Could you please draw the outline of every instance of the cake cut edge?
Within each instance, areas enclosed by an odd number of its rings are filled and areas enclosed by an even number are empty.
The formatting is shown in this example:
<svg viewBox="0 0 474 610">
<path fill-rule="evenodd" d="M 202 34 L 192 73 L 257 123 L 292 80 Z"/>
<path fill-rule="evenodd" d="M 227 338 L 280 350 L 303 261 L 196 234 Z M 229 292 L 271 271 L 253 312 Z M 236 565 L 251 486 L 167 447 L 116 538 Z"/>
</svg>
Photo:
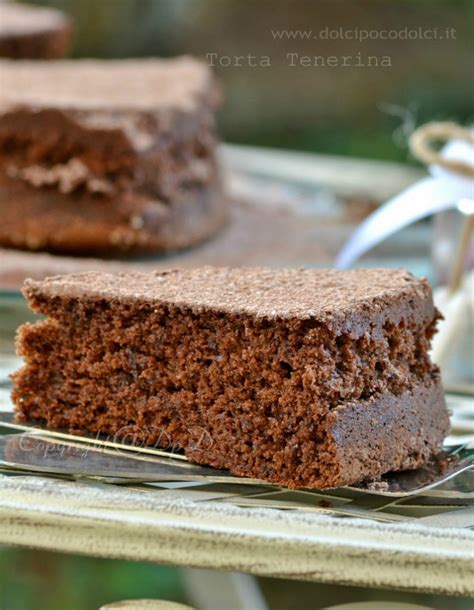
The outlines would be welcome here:
<svg viewBox="0 0 474 610">
<path fill-rule="evenodd" d="M 438 369 L 427 360 L 424 368 L 414 370 L 407 382 L 383 393 L 379 390 L 373 395 L 365 388 L 366 397 L 334 400 L 326 410 L 314 404 L 295 405 L 299 398 L 287 383 L 293 374 L 292 363 L 275 372 L 275 363 L 281 355 L 262 363 L 262 381 L 274 380 L 278 408 L 270 409 L 263 404 L 265 390 L 256 389 L 254 403 L 244 392 L 241 404 L 234 402 L 240 393 L 232 385 L 223 387 L 223 395 L 205 391 L 209 403 L 188 385 L 189 375 L 197 375 L 196 387 L 202 386 L 206 366 L 219 376 L 219 368 L 206 351 L 210 339 L 224 346 L 229 332 L 249 332 L 254 334 L 254 348 L 267 335 L 278 344 L 278 355 L 286 344 L 272 328 L 283 322 L 250 319 L 246 325 L 241 312 L 236 318 L 225 312 L 220 322 L 218 312 L 192 311 L 178 304 L 175 309 L 167 302 L 161 311 L 158 303 L 136 303 L 136 314 L 131 303 L 117 301 L 107 291 L 88 300 L 79 294 L 67 298 L 74 289 L 74 276 L 70 276 L 70 290 L 62 283 L 60 291 L 51 290 L 51 282 L 27 282 L 26 293 L 37 309 L 41 299 L 48 305 L 49 321 L 23 327 L 19 334 L 19 350 L 29 361 L 14 377 L 14 397 L 18 418 L 43 420 L 51 427 L 68 427 L 71 432 L 104 432 L 108 434 L 129 436 L 131 431 L 138 443 L 159 444 L 162 432 L 183 450 L 190 461 L 229 470 L 236 475 L 261 479 L 290 488 L 307 487 L 319 488 L 338 487 L 376 478 L 389 471 L 418 468 L 440 450 L 449 425 Z M 83 352 L 98 350 L 104 363 L 98 364 L 94 353 L 87 364 L 94 371 L 92 379 L 73 373 L 56 394 L 41 394 L 49 382 L 45 351 L 59 345 L 58 356 L 52 357 L 53 367 L 61 364 L 62 350 L 66 353 L 64 368 L 71 367 L 67 357 L 76 350 L 66 341 L 62 346 L 61 331 L 66 333 L 69 315 L 79 326 L 86 322 Z M 161 325 L 190 326 L 189 341 L 199 339 L 204 365 L 191 363 L 188 371 L 173 360 L 172 352 L 178 350 L 178 342 L 169 341 L 170 362 L 177 367 L 176 379 L 170 377 L 156 352 L 125 338 L 130 323 L 135 332 L 164 341 L 165 334 L 159 335 Z M 98 396 L 112 395 L 120 408 L 112 407 L 112 421 L 94 415 L 94 409 L 107 412 L 107 406 L 92 405 L 92 416 L 79 402 L 84 399 L 75 393 L 75 384 L 84 384 L 90 393 L 96 388 Z M 139 393 L 121 394 L 112 385 L 122 386 L 122 374 L 127 383 L 139 385 L 140 376 L 153 383 L 153 392 L 146 400 Z M 113 328 L 124 328 L 114 335 L 113 342 L 121 346 L 116 354 L 108 353 L 107 343 L 95 345 L 93 337 L 100 343 L 101 333 L 113 333 Z M 434 319 L 422 330 L 427 336 L 416 339 L 420 346 L 413 345 L 412 360 L 419 349 L 426 349 L 438 314 L 434 309 Z M 68 391 L 77 404 L 70 410 L 62 401 Z M 62 320 L 50 315 L 55 307 L 58 313 L 64 305 Z M 296 369 L 297 378 L 304 386 L 309 380 Z M 252 367 L 241 363 L 243 375 L 249 375 Z M 80 332 L 75 328 L 74 344 L 80 345 Z M 245 431 L 257 421 L 258 425 L 251 436 Z M 133 326 L 135 314 L 144 320 L 141 325 Z M 146 426 L 156 420 L 158 432 Z M 204 335 L 199 325 L 211 328 Z M 139 358 L 147 363 L 137 366 Z M 133 406 L 133 399 L 143 404 Z M 193 352 L 188 348 L 190 361 Z"/>
</svg>

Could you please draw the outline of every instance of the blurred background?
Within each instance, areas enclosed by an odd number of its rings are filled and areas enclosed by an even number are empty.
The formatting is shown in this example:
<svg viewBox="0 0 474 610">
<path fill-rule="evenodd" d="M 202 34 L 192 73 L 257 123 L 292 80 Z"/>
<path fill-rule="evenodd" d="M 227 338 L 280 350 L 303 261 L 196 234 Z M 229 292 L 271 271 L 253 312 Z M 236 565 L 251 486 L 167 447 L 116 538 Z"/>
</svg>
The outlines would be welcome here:
<svg viewBox="0 0 474 610">
<path fill-rule="evenodd" d="M 416 126 L 428 120 L 453 120 L 465 124 L 472 122 L 474 103 L 472 36 L 474 21 L 474 3 L 467 0 L 370 0 L 349 2 L 338 0 L 108 0 L 29 0 L 30 4 L 56 7 L 73 16 L 76 31 L 71 57 L 124 58 L 134 56 L 171 56 L 184 53 L 199 55 L 212 64 L 224 87 L 226 102 L 219 115 L 219 129 L 223 141 L 356 157 L 416 163 L 408 153 L 407 138 Z M 181 572 L 175 568 L 129 562 L 76 557 L 23 549 L 0 548 L 0 609 L 5 610 L 89 610 L 111 601 L 136 597 L 189 601 Z M 427 604 L 435 608 L 470 608 L 469 600 L 453 599 L 268 580 L 261 580 L 271 610 L 294 608 L 320 608 L 330 604 L 367 599 L 397 599 Z M 393 40 L 356 40 L 337 33 L 345 30 L 395 30 L 401 33 Z"/>
<path fill-rule="evenodd" d="M 474 104 L 472 37 L 474 22 L 474 4 L 468 0 L 363 0 L 355 1 L 333 0 L 68 0 L 36 0 L 36 4 L 56 7 L 72 15 L 76 24 L 76 34 L 71 56 L 76 57 L 120 58 L 134 56 L 171 56 L 184 53 L 200 55 L 212 63 L 223 84 L 226 102 L 219 116 L 221 137 L 228 141 L 379 159 L 409 160 L 405 137 L 417 125 L 427 121 L 452 119 L 462 123 L 472 121 Z M 340 31 L 356 30 L 394 30 L 399 33 L 395 39 L 346 40 Z M 306 66 L 304 57 L 319 57 L 326 65 Z M 378 58 L 378 65 L 369 66 L 369 57 Z"/>
</svg>

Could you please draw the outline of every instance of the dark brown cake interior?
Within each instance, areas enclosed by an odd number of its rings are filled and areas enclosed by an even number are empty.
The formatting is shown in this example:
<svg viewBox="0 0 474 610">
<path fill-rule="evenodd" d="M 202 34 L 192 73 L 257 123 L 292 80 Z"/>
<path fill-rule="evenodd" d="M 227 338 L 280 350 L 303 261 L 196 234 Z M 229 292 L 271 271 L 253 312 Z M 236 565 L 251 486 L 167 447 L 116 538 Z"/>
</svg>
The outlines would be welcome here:
<svg viewBox="0 0 474 610">
<path fill-rule="evenodd" d="M 320 280 L 342 296 L 331 312 L 324 307 L 331 289 L 315 303 L 312 315 L 255 315 L 255 307 L 270 311 L 273 297 L 254 291 L 246 306 L 236 298 L 246 296 L 236 275 L 221 276 L 230 288 L 215 308 L 205 308 L 206 288 L 195 299 L 195 308 L 184 303 L 206 277 L 205 271 L 197 282 L 178 291 L 184 280 L 179 274 L 161 289 L 182 303 L 160 302 L 160 296 L 146 300 L 139 293 L 147 290 L 145 281 L 135 277 L 137 291 L 127 291 L 128 277 L 123 288 L 110 277 L 98 286 L 83 294 L 87 276 L 78 285 L 72 278 L 49 286 L 33 283 L 26 289 L 32 308 L 49 316 L 47 320 L 21 329 L 18 346 L 28 365 L 16 374 L 14 395 L 19 417 L 45 421 L 51 428 L 65 428 L 74 432 L 98 431 L 137 442 L 182 447 L 189 459 L 289 486 L 331 487 L 378 475 L 392 468 L 414 467 L 426 461 L 438 447 L 446 431 L 447 419 L 437 371 L 427 355 L 437 316 L 428 299 L 425 284 L 400 271 L 386 277 L 385 309 L 374 307 L 373 297 L 366 297 L 375 311 L 366 313 L 361 280 L 365 280 L 369 294 L 383 278 L 377 272 L 344 278 L 355 286 L 356 294 L 341 290 L 343 278 L 326 271 Z M 412 293 L 412 299 L 395 297 L 394 286 L 402 281 Z M 250 282 L 262 286 L 272 272 L 249 272 Z M 290 297 L 280 308 L 292 309 Z M 352 300 L 352 311 L 345 311 Z"/>
</svg>

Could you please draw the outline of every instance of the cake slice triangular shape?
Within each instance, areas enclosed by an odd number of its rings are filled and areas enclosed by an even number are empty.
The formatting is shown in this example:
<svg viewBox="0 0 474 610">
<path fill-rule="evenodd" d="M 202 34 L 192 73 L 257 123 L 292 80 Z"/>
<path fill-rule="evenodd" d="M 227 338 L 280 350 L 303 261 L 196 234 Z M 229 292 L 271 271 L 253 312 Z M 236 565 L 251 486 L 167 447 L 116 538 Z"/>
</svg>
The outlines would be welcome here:
<svg viewBox="0 0 474 610">
<path fill-rule="evenodd" d="M 17 347 L 27 364 L 15 374 L 13 395 L 18 418 L 42 421 L 52 428 L 65 428 L 73 432 L 102 433 L 142 444 L 181 448 L 191 461 L 289 487 L 328 488 L 375 478 L 387 471 L 419 467 L 439 450 L 448 429 L 448 417 L 437 367 L 430 361 L 428 350 L 439 314 L 434 307 L 429 283 L 402 270 L 371 269 L 350 271 L 208 268 L 125 274 L 83 273 L 26 282 L 24 292 L 32 309 L 48 316 L 45 320 L 20 328 Z"/>
</svg>

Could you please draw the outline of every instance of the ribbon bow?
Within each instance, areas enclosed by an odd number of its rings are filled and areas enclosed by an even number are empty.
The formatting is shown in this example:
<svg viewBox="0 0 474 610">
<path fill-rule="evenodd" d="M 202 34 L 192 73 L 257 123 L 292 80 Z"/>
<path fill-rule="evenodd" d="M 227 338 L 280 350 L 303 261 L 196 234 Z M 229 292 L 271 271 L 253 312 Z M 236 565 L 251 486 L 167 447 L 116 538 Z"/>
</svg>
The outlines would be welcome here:
<svg viewBox="0 0 474 610">
<path fill-rule="evenodd" d="M 339 254 L 335 264 L 336 268 L 345 269 L 352 265 L 359 257 L 392 234 L 422 218 L 453 208 L 457 208 L 466 215 L 474 215 L 474 132 L 453 123 L 429 123 L 416 130 L 410 138 L 410 147 L 413 154 L 429 165 L 430 176 L 424 178 L 391 199 L 371 215 L 356 229 Z M 449 140 L 439 153 L 430 145 L 435 140 Z"/>
</svg>

